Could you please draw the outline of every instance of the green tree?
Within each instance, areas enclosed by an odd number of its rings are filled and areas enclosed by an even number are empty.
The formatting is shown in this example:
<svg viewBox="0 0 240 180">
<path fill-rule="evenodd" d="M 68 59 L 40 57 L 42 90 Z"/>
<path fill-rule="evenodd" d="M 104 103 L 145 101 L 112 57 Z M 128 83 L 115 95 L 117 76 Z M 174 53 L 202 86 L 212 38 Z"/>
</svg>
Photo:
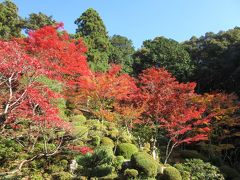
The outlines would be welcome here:
<svg viewBox="0 0 240 180">
<path fill-rule="evenodd" d="M 21 35 L 22 21 L 19 15 L 18 14 L 18 8 L 12 1 L 8 0 L 4 1 L 5 2 L 0 3 L 0 38 L 3 39 L 9 39 L 13 37 L 20 37 Z"/>
<path fill-rule="evenodd" d="M 57 23 L 52 17 L 53 16 L 48 16 L 40 12 L 38 13 L 31 13 L 28 18 L 25 18 L 25 21 L 24 28 L 26 31 L 27 33 L 30 30 L 35 30 L 48 25 L 53 25 Z"/>
<path fill-rule="evenodd" d="M 171 39 L 168 39 L 164 37 L 157 37 L 152 40 L 147 40 L 143 42 L 143 45 L 141 49 L 137 51 L 134 55 L 134 70 L 136 74 L 140 73 L 143 70 L 153 66 L 158 67 L 163 67 L 165 68 L 175 76 L 178 80 L 182 81 L 186 81 L 191 75 L 194 68 L 189 55 L 188 52 L 184 49 L 182 45 L 175 41 Z"/>
<path fill-rule="evenodd" d="M 78 27 L 76 30 L 76 36 L 77 38 L 82 37 L 84 40 L 88 48 L 87 56 L 91 68 L 96 71 L 106 71 L 108 67 L 108 62 L 110 51 L 110 44 L 108 34 L 105 26 L 102 19 L 101 18 L 97 11 L 91 8 L 88 8 L 77 20 L 76 18 L 75 23 Z"/>
<path fill-rule="evenodd" d="M 126 37 L 118 35 L 115 35 L 111 37 L 110 40 L 112 46 L 111 48 L 111 52 L 109 60 L 110 63 L 121 64 L 122 66 L 122 70 L 127 73 L 132 73 L 133 69 L 132 68 L 133 60 L 132 55 L 134 54 L 135 50 L 133 46 L 132 41 L 130 40 Z"/>
<path fill-rule="evenodd" d="M 240 94 L 239 86 L 240 86 L 240 32 L 240 28 L 236 27 L 225 32 L 222 31 L 216 34 L 209 32 L 199 38 L 193 37 L 190 40 L 183 43 L 184 46 L 189 53 L 196 67 L 196 71 L 195 72 L 192 80 L 197 82 L 198 86 L 198 90 L 201 92 L 208 92 L 213 90 L 217 90 L 231 92 L 236 92 Z"/>
</svg>

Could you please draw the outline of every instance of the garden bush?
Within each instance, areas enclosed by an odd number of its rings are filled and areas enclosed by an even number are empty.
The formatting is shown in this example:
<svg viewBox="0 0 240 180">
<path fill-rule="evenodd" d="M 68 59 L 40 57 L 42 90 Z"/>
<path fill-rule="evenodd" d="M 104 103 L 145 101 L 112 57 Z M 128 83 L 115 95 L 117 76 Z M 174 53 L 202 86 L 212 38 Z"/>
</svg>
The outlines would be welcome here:
<svg viewBox="0 0 240 180">
<path fill-rule="evenodd" d="M 94 153 L 92 154 L 87 153 L 86 155 L 77 157 L 77 162 L 79 166 L 76 171 L 76 174 L 81 176 L 94 177 L 101 177 L 106 176 L 112 173 L 115 169 L 113 164 L 114 162 L 114 157 L 113 152 L 111 147 L 105 146 L 100 146 L 94 150 Z"/>
<path fill-rule="evenodd" d="M 94 146 L 99 146 L 101 141 L 101 138 L 98 136 L 93 136 L 90 143 Z"/>
<path fill-rule="evenodd" d="M 127 143 L 121 143 L 123 144 L 119 144 L 117 147 L 116 154 L 119 155 L 120 155 L 127 159 L 130 159 L 132 155 L 138 152 L 138 148 L 133 144 Z"/>
<path fill-rule="evenodd" d="M 175 165 L 175 167 L 182 171 L 186 171 L 190 173 L 190 178 L 193 180 L 205 179 L 214 180 L 223 180 L 224 178 L 222 174 L 220 172 L 218 168 L 210 164 L 205 162 L 200 159 L 187 159 L 186 162 L 179 165 Z"/>
<path fill-rule="evenodd" d="M 125 162 L 125 158 L 122 156 L 116 156 L 114 160 L 114 166 L 116 170 L 121 170 L 122 168 L 123 163 Z"/>
<path fill-rule="evenodd" d="M 182 180 L 182 178 L 180 173 L 176 168 L 169 166 L 171 167 L 166 167 L 163 172 L 162 180 Z"/>
<path fill-rule="evenodd" d="M 190 173 L 186 171 L 184 171 L 184 166 L 183 168 L 182 164 L 175 164 L 174 167 L 179 170 L 180 173 L 182 177 L 182 180 L 190 180 Z"/>
<path fill-rule="evenodd" d="M 112 147 L 113 148 L 114 147 L 114 143 L 113 140 L 107 137 L 103 137 L 102 139 L 101 137 L 101 145 L 106 146 Z"/>
<path fill-rule="evenodd" d="M 87 121 L 85 116 L 81 115 L 75 115 L 70 117 L 70 122 L 71 122 L 76 126 L 82 125 Z"/>
<path fill-rule="evenodd" d="M 149 177 L 155 177 L 157 174 L 158 163 L 153 159 L 153 157 L 145 152 L 139 152 L 132 155 L 131 160 L 132 166 L 133 164 L 134 169 L 136 169 L 140 172 L 141 172 L 145 175 Z"/>
<path fill-rule="evenodd" d="M 138 175 L 138 171 L 135 169 L 126 169 L 124 172 L 124 176 L 129 179 L 136 179 Z"/>
</svg>

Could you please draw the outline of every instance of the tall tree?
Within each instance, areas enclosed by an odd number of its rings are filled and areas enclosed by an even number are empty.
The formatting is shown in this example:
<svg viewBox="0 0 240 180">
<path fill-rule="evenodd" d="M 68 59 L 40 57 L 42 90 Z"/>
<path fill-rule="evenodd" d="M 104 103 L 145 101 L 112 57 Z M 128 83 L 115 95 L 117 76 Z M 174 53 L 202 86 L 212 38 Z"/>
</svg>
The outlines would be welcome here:
<svg viewBox="0 0 240 180">
<path fill-rule="evenodd" d="M 108 61 L 110 50 L 110 44 L 109 39 L 105 25 L 104 25 L 103 21 L 97 11 L 91 8 L 88 8 L 77 20 L 76 18 L 75 23 L 78 27 L 76 30 L 76 37 L 82 37 L 84 40 L 88 48 L 87 57 L 91 68 L 96 71 L 106 71 L 108 67 Z"/>
<path fill-rule="evenodd" d="M 188 41 L 184 42 L 184 46 L 189 53 L 196 67 L 196 71 L 195 72 L 192 80 L 196 81 L 198 85 L 199 92 L 207 92 L 215 90 L 231 92 L 236 92 L 240 94 L 239 88 L 240 84 L 240 37 L 240 28 L 236 27 L 225 32 L 222 31 L 216 34 L 209 32 L 199 38 L 193 37 Z"/>
<path fill-rule="evenodd" d="M 191 76 L 192 72 L 194 68 L 189 55 L 187 51 L 182 47 L 182 45 L 175 41 L 164 37 L 156 37 L 155 39 L 151 40 L 147 40 L 143 42 L 143 45 L 141 49 L 134 54 L 135 61 L 134 64 L 134 69 L 137 74 L 143 70 L 152 67 L 152 66 L 157 67 L 164 67 L 170 72 L 179 80 L 184 81 L 188 80 L 189 76 Z"/>
<path fill-rule="evenodd" d="M 132 73 L 133 69 L 132 68 L 133 60 L 132 55 L 134 54 L 135 50 L 133 46 L 132 41 L 127 38 L 123 36 L 117 35 L 115 35 L 111 37 L 110 40 L 112 46 L 111 48 L 111 52 L 109 60 L 110 63 L 113 63 L 122 65 L 122 70 L 127 73 Z"/>
<path fill-rule="evenodd" d="M 180 83 L 169 73 L 165 70 L 161 68 L 151 68 L 144 70 L 140 77 L 141 91 L 142 101 L 145 101 L 146 107 L 142 120 L 141 124 L 147 124 L 152 127 L 155 132 L 155 142 L 160 128 L 162 132 L 166 131 L 166 136 L 168 139 L 166 150 L 166 153 L 165 164 L 171 154 L 173 149 L 183 143 L 190 143 L 208 139 L 208 133 L 210 129 L 205 125 L 209 123 L 209 117 L 204 115 L 205 108 L 204 104 L 199 103 L 195 103 L 191 100 L 198 95 L 194 94 L 195 83 Z"/>
<path fill-rule="evenodd" d="M 11 1 L 9 0 L 3 1 L 5 2 L 0 3 L 0 38 L 3 39 L 9 39 L 13 37 L 20 37 L 21 33 L 22 23 L 22 21 L 18 14 L 18 9 L 16 5 Z"/>
<path fill-rule="evenodd" d="M 38 13 L 31 13 L 28 18 L 25 18 L 24 27 L 27 33 L 29 30 L 33 30 L 40 29 L 42 27 L 49 25 L 53 25 L 57 23 L 52 17 L 53 16 L 47 16 L 47 15 L 40 12 Z"/>
</svg>

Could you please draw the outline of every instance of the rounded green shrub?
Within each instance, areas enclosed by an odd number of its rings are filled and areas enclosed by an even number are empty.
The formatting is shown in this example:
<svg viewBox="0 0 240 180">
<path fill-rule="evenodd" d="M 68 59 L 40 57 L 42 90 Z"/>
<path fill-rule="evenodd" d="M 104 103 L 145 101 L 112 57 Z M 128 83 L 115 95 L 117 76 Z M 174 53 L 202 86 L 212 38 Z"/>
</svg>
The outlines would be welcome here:
<svg viewBox="0 0 240 180">
<path fill-rule="evenodd" d="M 100 146 L 95 149 L 93 154 L 87 154 L 84 156 L 80 156 L 76 159 L 79 166 L 78 167 L 75 173 L 78 175 L 82 176 L 93 177 L 102 177 L 112 174 L 115 169 L 113 164 L 114 162 L 114 156 L 112 148 L 108 146 Z"/>
<path fill-rule="evenodd" d="M 176 168 L 169 166 L 171 167 L 166 167 L 163 172 L 163 176 L 162 179 L 165 180 L 182 180 L 182 178 L 180 173 Z"/>
<path fill-rule="evenodd" d="M 76 126 L 83 125 L 86 121 L 86 117 L 82 115 L 75 115 L 70 117 L 70 122 L 74 123 L 72 124 Z"/>
<path fill-rule="evenodd" d="M 121 143 L 123 144 L 119 144 L 117 147 L 116 154 L 119 155 L 120 155 L 127 159 L 130 159 L 132 155 L 138 152 L 138 148 L 133 144 L 127 143 Z"/>
<path fill-rule="evenodd" d="M 240 175 L 236 169 L 235 171 L 235 169 L 230 167 L 230 166 L 225 165 L 223 166 L 222 166 L 219 168 L 220 170 L 223 174 L 225 179 L 232 179 L 236 178 L 240 179 Z"/>
<path fill-rule="evenodd" d="M 121 134 L 119 136 L 119 141 L 125 143 L 131 143 L 132 141 L 132 136 L 131 136 L 126 132 L 125 131 L 121 132 Z"/>
<path fill-rule="evenodd" d="M 115 139 L 119 136 L 119 132 L 118 129 L 115 128 L 115 129 L 109 131 L 109 136 L 114 139 Z"/>
<path fill-rule="evenodd" d="M 99 146 L 101 141 L 101 138 L 98 136 L 94 136 L 93 138 L 92 136 L 91 144 L 94 146 Z"/>
<path fill-rule="evenodd" d="M 179 170 L 179 171 L 181 175 L 183 180 L 190 180 L 190 173 L 186 171 L 184 171 L 184 166 L 183 168 L 182 164 L 175 164 L 174 167 Z"/>
<path fill-rule="evenodd" d="M 108 146 L 113 148 L 115 146 L 113 140 L 107 137 L 103 137 L 102 139 L 101 137 L 101 145 L 106 146 Z"/>
<path fill-rule="evenodd" d="M 130 179 L 134 179 L 137 178 L 138 174 L 138 171 L 135 169 L 126 169 L 124 172 L 124 176 L 125 176 Z"/>
<path fill-rule="evenodd" d="M 114 160 L 114 166 L 116 169 L 117 170 L 121 170 L 122 166 L 123 162 L 124 164 L 125 158 L 122 156 L 116 156 Z"/>
<path fill-rule="evenodd" d="M 134 168 L 141 172 L 145 175 L 149 177 L 155 177 L 157 174 L 158 163 L 153 159 L 153 157 L 145 152 L 139 152 L 132 155 L 131 160 L 131 162 Z"/>
<path fill-rule="evenodd" d="M 81 137 L 81 139 L 87 139 L 88 137 L 88 131 L 89 131 L 88 127 L 80 125 L 78 126 L 74 126 L 73 130 L 71 131 L 73 136 Z"/>
</svg>

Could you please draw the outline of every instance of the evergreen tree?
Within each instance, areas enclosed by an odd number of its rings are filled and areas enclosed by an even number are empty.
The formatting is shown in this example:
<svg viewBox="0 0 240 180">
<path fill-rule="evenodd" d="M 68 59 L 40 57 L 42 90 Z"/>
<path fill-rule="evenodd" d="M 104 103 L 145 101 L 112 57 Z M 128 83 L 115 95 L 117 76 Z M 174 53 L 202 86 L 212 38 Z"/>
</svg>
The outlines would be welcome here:
<svg viewBox="0 0 240 180">
<path fill-rule="evenodd" d="M 20 37 L 21 35 L 22 21 L 18 14 L 18 8 L 12 1 L 8 0 L 4 1 L 5 2 L 0 3 L 0 38 L 3 39 L 9 39 L 13 37 Z"/>
<path fill-rule="evenodd" d="M 106 71 L 108 67 L 108 60 L 110 52 L 110 44 L 109 39 L 106 28 L 103 22 L 103 21 L 97 11 L 91 8 L 88 8 L 75 22 L 75 23 L 78 27 L 76 30 L 76 36 L 77 38 L 82 37 L 88 48 L 88 52 L 87 55 L 90 66 L 94 71 Z"/>
<path fill-rule="evenodd" d="M 240 89 L 239 91 L 240 83 L 240 28 L 236 27 L 225 32 L 221 31 L 217 34 L 209 32 L 199 38 L 193 37 L 189 40 L 184 42 L 183 44 L 185 48 L 189 53 L 196 67 L 192 81 L 197 82 L 198 86 L 198 91 L 202 93 L 204 92 L 217 91 L 236 92 L 234 93 L 240 94 Z"/>
<path fill-rule="evenodd" d="M 30 30 L 35 30 L 48 25 L 52 25 L 58 23 L 51 17 L 53 16 L 48 16 L 40 12 L 38 14 L 36 13 L 31 13 L 28 18 L 25 19 L 25 23 L 24 28 L 26 31 L 27 33 Z"/>
<path fill-rule="evenodd" d="M 137 74 L 143 70 L 149 68 L 153 66 L 158 67 L 163 67 L 170 72 L 180 81 L 187 81 L 192 74 L 194 67 L 191 61 L 189 53 L 185 50 L 183 46 L 176 41 L 162 37 L 157 37 L 152 40 L 147 40 L 143 42 L 143 45 L 141 49 L 137 51 L 134 55 L 134 70 L 136 74 Z"/>
<path fill-rule="evenodd" d="M 112 44 L 111 51 L 111 52 L 109 60 L 110 63 L 120 64 L 122 66 L 122 70 L 127 73 L 132 73 L 133 69 L 132 68 L 133 60 L 132 55 L 134 54 L 135 50 L 133 46 L 132 41 L 127 38 L 123 36 L 118 35 L 114 35 L 114 36 L 110 38 L 111 46 Z"/>
</svg>

